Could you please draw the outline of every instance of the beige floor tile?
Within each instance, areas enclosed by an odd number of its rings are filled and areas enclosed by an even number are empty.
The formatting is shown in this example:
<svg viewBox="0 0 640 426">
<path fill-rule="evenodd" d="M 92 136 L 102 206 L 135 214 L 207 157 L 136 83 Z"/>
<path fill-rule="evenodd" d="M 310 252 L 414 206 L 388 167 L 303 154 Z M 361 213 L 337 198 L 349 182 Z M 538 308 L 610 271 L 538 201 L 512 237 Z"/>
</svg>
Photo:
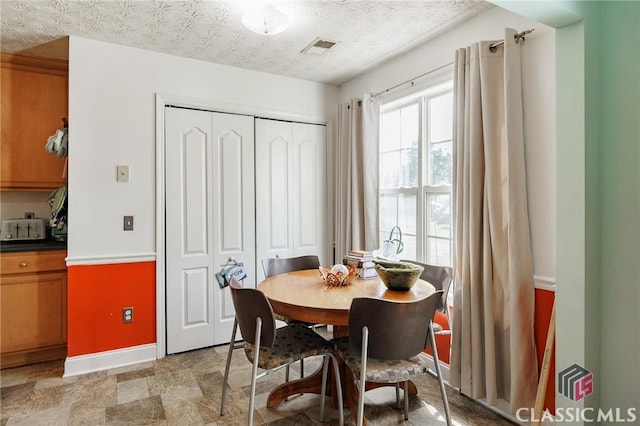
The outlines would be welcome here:
<svg viewBox="0 0 640 426">
<path fill-rule="evenodd" d="M 122 404 L 139 400 L 149 398 L 149 389 L 146 377 L 136 379 L 123 382 L 117 384 L 117 404 Z"/>
</svg>

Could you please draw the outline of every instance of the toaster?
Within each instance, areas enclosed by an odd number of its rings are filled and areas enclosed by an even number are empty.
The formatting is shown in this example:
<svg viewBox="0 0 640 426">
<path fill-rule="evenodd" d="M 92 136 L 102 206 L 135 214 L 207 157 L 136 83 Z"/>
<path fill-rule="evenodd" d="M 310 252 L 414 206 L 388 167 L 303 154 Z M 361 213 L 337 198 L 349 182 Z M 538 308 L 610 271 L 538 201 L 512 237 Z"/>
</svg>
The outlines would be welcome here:
<svg viewBox="0 0 640 426">
<path fill-rule="evenodd" d="M 45 240 L 47 233 L 47 219 L 9 219 L 1 221 L 1 228 L 0 241 L 16 241 L 39 240 Z"/>
</svg>

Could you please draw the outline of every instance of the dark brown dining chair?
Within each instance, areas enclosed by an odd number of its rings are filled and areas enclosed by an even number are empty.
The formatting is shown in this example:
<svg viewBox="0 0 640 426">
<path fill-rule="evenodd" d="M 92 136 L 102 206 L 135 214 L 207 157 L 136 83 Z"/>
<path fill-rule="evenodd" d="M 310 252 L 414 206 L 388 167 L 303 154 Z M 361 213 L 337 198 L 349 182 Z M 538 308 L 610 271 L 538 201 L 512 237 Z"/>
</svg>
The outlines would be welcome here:
<svg viewBox="0 0 640 426">
<path fill-rule="evenodd" d="M 438 290 L 442 290 L 443 292 L 442 299 L 438 306 L 438 311 L 444 314 L 447 320 L 449 326 L 449 330 L 444 330 L 435 323 L 434 328 L 436 334 L 451 334 L 452 325 L 448 305 L 447 299 L 453 280 L 453 272 L 452 267 L 431 265 L 412 260 L 402 260 L 406 262 L 421 266 L 424 268 L 420 278 L 421 279 L 430 283 Z"/>
<path fill-rule="evenodd" d="M 248 424 L 252 426 L 255 401 L 255 392 L 257 379 L 306 357 L 323 355 L 324 356 L 320 406 L 320 421 L 324 422 L 324 410 L 327 376 L 329 363 L 333 364 L 340 420 L 340 425 L 343 425 L 343 411 L 341 386 L 338 365 L 333 344 L 316 333 L 311 329 L 296 323 L 277 328 L 272 308 L 267 298 L 260 290 L 244 287 L 233 277 L 229 285 L 236 314 L 226 363 L 221 402 L 221 417 L 225 412 L 225 402 L 231 361 L 237 329 L 240 328 L 244 341 L 244 351 L 249 361 L 253 364 L 249 405 Z M 258 375 L 258 368 L 265 370 Z"/>
<path fill-rule="evenodd" d="M 357 420 L 357 425 L 361 426 L 364 418 L 364 396 L 367 382 L 396 384 L 396 402 L 399 407 L 399 384 L 404 382 L 404 419 L 408 421 L 408 381 L 418 375 L 429 374 L 429 360 L 422 352 L 426 347 L 431 346 L 434 354 L 434 362 L 439 383 L 447 424 L 451 425 L 449 406 L 439 363 L 433 330 L 432 321 L 443 292 L 439 290 L 425 299 L 413 302 L 397 302 L 371 298 L 354 298 L 349 313 L 349 336 L 333 340 L 339 355 L 354 374 L 359 394 Z"/>
<path fill-rule="evenodd" d="M 287 258 L 273 257 L 275 258 L 266 258 L 262 260 L 263 271 L 266 278 L 280 274 L 294 271 L 310 269 L 319 269 L 320 263 L 318 256 L 312 255 L 305 255 L 307 256 L 302 256 Z"/>
<path fill-rule="evenodd" d="M 286 258 L 281 258 L 277 256 L 273 258 L 266 258 L 261 261 L 265 277 L 268 278 L 272 276 L 294 271 L 312 269 L 318 270 L 320 263 L 318 256 L 314 255 L 306 255 L 304 256 Z M 292 320 L 281 315 L 275 314 L 276 319 L 287 323 L 288 324 L 292 322 Z M 300 363 L 300 378 L 304 377 L 304 362 L 301 358 Z M 317 325 L 304 322 L 299 322 L 299 323 L 309 327 L 314 327 Z M 287 368 L 285 380 L 289 381 L 289 368 Z"/>
</svg>

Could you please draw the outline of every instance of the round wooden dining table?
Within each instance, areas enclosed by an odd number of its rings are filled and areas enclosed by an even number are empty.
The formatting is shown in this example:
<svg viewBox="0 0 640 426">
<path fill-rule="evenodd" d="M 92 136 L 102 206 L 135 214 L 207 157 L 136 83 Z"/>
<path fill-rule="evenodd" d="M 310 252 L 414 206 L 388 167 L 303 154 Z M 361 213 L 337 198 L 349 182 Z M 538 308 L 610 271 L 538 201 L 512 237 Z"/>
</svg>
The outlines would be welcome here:
<svg viewBox="0 0 640 426">
<path fill-rule="evenodd" d="M 399 302 L 410 302 L 425 299 L 436 291 L 434 287 L 426 281 L 418 280 L 409 291 L 395 291 L 387 289 L 379 278 L 365 279 L 354 278 L 348 286 L 327 286 L 318 269 L 296 271 L 272 276 L 259 283 L 257 287 L 269 300 L 274 312 L 288 318 L 314 324 L 325 324 L 333 326 L 333 337 L 348 336 L 348 326 L 349 312 L 352 300 L 359 297 L 369 297 Z M 277 406 L 289 396 L 304 393 L 320 393 L 321 385 L 322 367 L 312 375 L 285 383 L 275 388 L 268 397 L 267 406 L 271 408 Z M 346 366 L 342 365 L 343 398 L 346 406 L 353 410 L 357 401 L 357 389 L 351 377 L 347 378 Z M 417 390 L 414 384 L 410 383 L 410 394 L 416 394 Z M 367 383 L 367 390 L 377 387 L 377 384 Z"/>
</svg>

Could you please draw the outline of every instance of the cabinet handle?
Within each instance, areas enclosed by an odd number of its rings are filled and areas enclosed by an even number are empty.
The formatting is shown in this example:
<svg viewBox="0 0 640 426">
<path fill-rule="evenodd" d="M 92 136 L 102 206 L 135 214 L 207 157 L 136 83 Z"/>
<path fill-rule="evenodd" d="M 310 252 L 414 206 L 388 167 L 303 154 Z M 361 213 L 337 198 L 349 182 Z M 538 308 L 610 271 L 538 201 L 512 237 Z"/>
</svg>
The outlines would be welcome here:
<svg viewBox="0 0 640 426">
<path fill-rule="evenodd" d="M 27 262 L 21 262 L 19 265 L 20 268 L 24 268 L 27 267 Z"/>
</svg>

